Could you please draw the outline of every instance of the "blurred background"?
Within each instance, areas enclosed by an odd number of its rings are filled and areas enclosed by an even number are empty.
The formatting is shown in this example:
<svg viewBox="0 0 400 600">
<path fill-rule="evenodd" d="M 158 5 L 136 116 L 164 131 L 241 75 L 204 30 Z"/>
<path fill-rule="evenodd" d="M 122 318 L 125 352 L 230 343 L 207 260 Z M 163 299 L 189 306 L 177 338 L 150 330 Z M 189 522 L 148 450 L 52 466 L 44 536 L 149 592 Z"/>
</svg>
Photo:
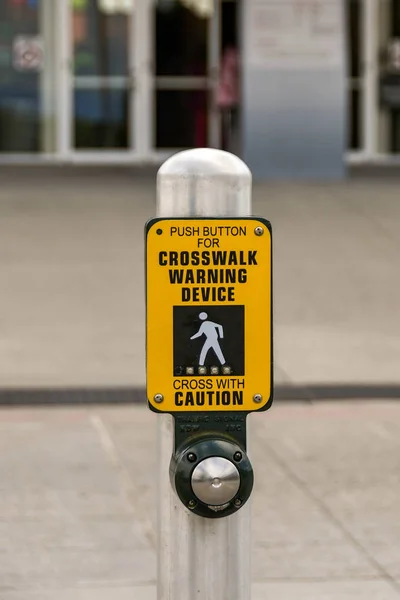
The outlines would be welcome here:
<svg viewBox="0 0 400 600">
<path fill-rule="evenodd" d="M 400 9 L 398 0 L 376 0 L 255 2 L 245 5 L 239 0 L 2 0 L 0 10 L 0 161 L 94 162 L 158 163 L 174 150 L 198 146 L 228 146 L 255 161 L 253 154 L 281 155 L 281 163 L 309 154 L 315 163 L 322 151 L 331 162 L 391 162 L 400 153 L 400 95 L 398 90 L 400 62 Z M 235 48 L 239 64 L 236 74 L 226 68 L 226 50 Z M 217 91 L 221 81 L 238 88 L 223 98 Z M 233 135 L 225 135 L 225 109 L 229 107 Z M 275 175 L 285 168 L 275 160 Z M 321 172 L 330 172 L 322 160 Z M 271 142 L 261 139 L 268 131 Z M 293 147 L 303 148 L 297 155 Z M 292 165 L 292 174 L 300 168 Z"/>
<path fill-rule="evenodd" d="M 314 600 L 390 600 L 400 597 L 400 331 L 399 238 L 400 199 L 400 0 L 0 0 L 0 600 L 155 600 L 156 564 L 156 417 L 145 405 L 144 223 L 155 214 L 156 174 L 159 165 L 176 150 L 204 146 L 223 148 L 242 156 L 253 172 L 253 213 L 269 218 L 274 231 L 274 297 L 275 403 L 268 413 L 251 417 L 252 459 L 256 477 L 253 499 L 253 599 Z"/>
</svg>

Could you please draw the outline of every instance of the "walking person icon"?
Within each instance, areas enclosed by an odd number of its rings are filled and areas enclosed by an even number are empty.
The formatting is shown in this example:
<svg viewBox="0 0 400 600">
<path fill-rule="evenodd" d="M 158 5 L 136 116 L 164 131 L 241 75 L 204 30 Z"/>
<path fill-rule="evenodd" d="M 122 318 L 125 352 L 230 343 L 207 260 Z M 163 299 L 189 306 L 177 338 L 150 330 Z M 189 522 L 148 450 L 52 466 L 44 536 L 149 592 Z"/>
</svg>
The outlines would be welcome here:
<svg viewBox="0 0 400 600">
<path fill-rule="evenodd" d="M 245 374 L 245 335 L 245 316 L 244 305 L 199 305 L 195 306 L 179 305 L 173 308 L 173 358 L 171 366 L 171 370 L 174 377 L 183 377 L 189 375 L 196 375 L 241 376 Z"/>
<path fill-rule="evenodd" d="M 202 311 L 199 315 L 200 320 L 203 321 L 197 333 L 189 338 L 192 340 L 203 335 L 207 338 L 206 339 L 201 350 L 199 362 L 199 366 L 204 366 L 205 361 L 208 353 L 211 348 L 213 349 L 222 366 L 226 362 L 220 346 L 219 339 L 223 339 L 224 333 L 222 325 L 208 320 L 208 314 Z"/>
</svg>

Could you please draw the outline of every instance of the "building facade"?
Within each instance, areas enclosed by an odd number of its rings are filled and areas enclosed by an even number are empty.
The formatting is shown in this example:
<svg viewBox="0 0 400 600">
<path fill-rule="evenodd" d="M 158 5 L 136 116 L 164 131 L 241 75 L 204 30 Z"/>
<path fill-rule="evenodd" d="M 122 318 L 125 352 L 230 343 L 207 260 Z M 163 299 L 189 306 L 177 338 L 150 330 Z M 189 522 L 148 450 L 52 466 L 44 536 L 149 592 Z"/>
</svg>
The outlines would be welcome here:
<svg viewBox="0 0 400 600">
<path fill-rule="evenodd" d="M 245 27 L 247 4 L 238 0 L 143 0 L 2 0 L 0 4 L 0 162 L 123 163 L 159 163 L 178 149 L 201 146 L 221 147 L 224 143 L 224 119 L 217 105 L 215 93 L 222 54 L 227 46 L 235 45 L 242 56 L 242 79 L 246 88 L 231 142 L 233 151 L 242 154 L 242 147 L 251 144 L 248 122 L 257 130 L 255 103 L 260 107 L 259 118 L 263 120 L 264 100 L 247 74 L 252 61 L 247 48 L 253 35 L 251 22 Z M 331 53 L 343 43 L 345 60 L 342 70 L 340 60 L 335 71 L 338 84 L 343 80 L 343 110 L 339 91 L 338 109 L 330 113 L 322 112 L 319 128 L 323 127 L 325 119 L 332 119 L 332 133 L 344 125 L 343 144 L 339 135 L 332 142 L 342 161 L 393 162 L 400 158 L 400 0 L 345 0 L 339 34 Z M 341 5 L 340 0 L 290 0 L 291 14 L 305 6 L 309 13 L 317 15 L 319 5 Z M 264 117 L 278 123 L 271 136 L 279 147 L 279 120 L 275 119 L 280 101 L 275 92 L 276 103 Z M 320 68 L 310 72 L 310 81 L 319 81 L 326 89 Z M 281 15 L 275 5 L 276 27 L 285 27 Z M 301 152 L 301 128 L 296 137 L 296 151 Z M 263 153 L 264 149 L 250 148 L 249 153 Z M 288 81 L 297 80 L 293 68 Z M 319 91 L 319 103 L 325 103 L 325 97 Z M 333 81 L 327 70 L 326 81 Z M 279 9 L 288 0 L 280 0 Z M 292 27 L 298 27 L 298 15 Z M 261 19 L 257 25 L 262 35 Z M 290 113 L 297 112 L 294 103 Z M 264 43 L 271 44 L 271 35 Z M 296 60 L 300 50 L 295 48 Z M 304 90 L 309 87 L 304 79 Z"/>
</svg>

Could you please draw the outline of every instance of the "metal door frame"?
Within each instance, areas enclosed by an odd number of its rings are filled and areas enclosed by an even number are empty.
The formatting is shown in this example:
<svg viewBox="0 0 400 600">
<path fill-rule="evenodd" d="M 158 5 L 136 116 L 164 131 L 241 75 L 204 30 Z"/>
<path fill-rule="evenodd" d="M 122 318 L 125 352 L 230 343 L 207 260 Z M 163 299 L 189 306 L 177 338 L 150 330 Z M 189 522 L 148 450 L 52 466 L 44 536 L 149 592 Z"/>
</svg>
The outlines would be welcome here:
<svg viewBox="0 0 400 600">
<path fill-rule="evenodd" d="M 148 27 L 146 22 L 147 16 L 146 4 L 148 0 L 135 3 L 132 16 L 131 36 L 129 42 L 129 58 L 130 68 L 127 74 L 128 84 L 131 90 L 129 105 L 129 135 L 130 145 L 125 149 L 78 150 L 74 148 L 73 131 L 73 94 L 74 84 L 72 71 L 73 47 L 71 40 L 71 17 L 70 0 L 59 0 L 57 17 L 59 36 L 59 61 L 60 67 L 58 91 L 58 104 L 59 108 L 58 123 L 58 156 L 59 160 L 71 163 L 121 163 L 148 162 L 148 117 L 146 109 L 146 51 L 147 45 L 146 34 Z M 87 77 L 86 85 L 92 84 Z"/>
</svg>

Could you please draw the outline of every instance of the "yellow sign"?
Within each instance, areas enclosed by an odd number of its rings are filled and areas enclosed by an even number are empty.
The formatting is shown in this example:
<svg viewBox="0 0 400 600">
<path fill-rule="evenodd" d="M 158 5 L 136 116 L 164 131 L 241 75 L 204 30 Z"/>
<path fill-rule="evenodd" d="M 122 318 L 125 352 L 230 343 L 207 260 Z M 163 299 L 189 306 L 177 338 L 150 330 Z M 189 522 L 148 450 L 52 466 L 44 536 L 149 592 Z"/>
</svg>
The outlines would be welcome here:
<svg viewBox="0 0 400 600">
<path fill-rule="evenodd" d="M 151 408 L 162 412 L 253 411 L 268 408 L 272 400 L 272 264 L 271 230 L 268 220 L 253 218 L 221 219 L 153 219 L 147 225 L 146 285 L 147 303 L 147 395 Z"/>
</svg>

